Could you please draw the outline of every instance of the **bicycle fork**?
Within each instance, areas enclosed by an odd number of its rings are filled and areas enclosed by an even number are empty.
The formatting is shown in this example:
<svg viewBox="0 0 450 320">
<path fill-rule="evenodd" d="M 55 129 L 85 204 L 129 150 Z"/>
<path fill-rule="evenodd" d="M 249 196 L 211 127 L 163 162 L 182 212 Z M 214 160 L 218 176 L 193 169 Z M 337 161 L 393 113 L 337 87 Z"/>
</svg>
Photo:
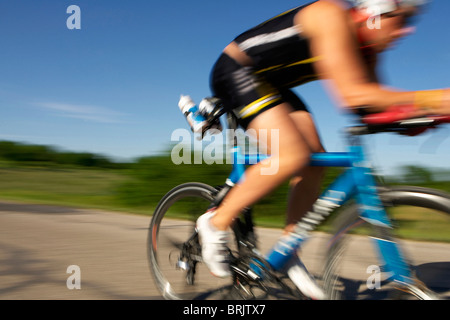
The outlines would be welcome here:
<svg viewBox="0 0 450 320">
<path fill-rule="evenodd" d="M 276 270 L 281 270 L 304 242 L 309 238 L 309 234 L 317 228 L 331 213 L 352 198 L 356 199 L 360 212 L 361 219 L 370 224 L 377 230 L 391 230 L 392 226 L 377 191 L 376 183 L 371 168 L 364 157 L 363 148 L 359 145 L 350 146 L 350 151 L 345 153 L 326 153 L 313 155 L 311 165 L 320 166 L 340 166 L 348 168 L 329 187 L 319 198 L 313 206 L 312 211 L 308 212 L 297 224 L 294 232 L 280 239 L 266 257 L 267 262 Z M 385 270 L 392 274 L 391 279 L 403 285 L 410 286 L 415 285 L 409 267 L 396 242 L 385 236 L 388 232 L 378 232 L 378 236 L 373 238 L 380 258 L 384 262 Z M 341 230 L 340 234 L 344 234 L 346 230 Z M 339 234 L 332 241 L 339 237 Z"/>
</svg>

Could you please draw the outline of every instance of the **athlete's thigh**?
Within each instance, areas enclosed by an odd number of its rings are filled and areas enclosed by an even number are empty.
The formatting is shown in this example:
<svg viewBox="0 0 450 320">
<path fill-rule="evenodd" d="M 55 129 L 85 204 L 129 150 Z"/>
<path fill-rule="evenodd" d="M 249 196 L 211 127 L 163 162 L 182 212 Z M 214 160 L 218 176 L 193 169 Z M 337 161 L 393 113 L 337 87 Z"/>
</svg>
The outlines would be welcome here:
<svg viewBox="0 0 450 320">
<path fill-rule="evenodd" d="M 314 153 L 321 152 L 325 152 L 322 142 L 313 118 L 310 112 L 304 111 L 294 111 L 289 114 L 301 134 L 310 148 L 310 152 Z"/>
<path fill-rule="evenodd" d="M 282 100 L 290 104 L 293 110 L 290 115 L 300 133 L 306 141 L 309 147 L 311 152 L 325 152 L 321 142 L 320 137 L 318 132 L 313 118 L 307 107 L 301 99 L 292 91 L 293 90 L 288 89 L 286 90 L 281 90 Z"/>
<path fill-rule="evenodd" d="M 269 154 L 281 156 L 288 155 L 292 156 L 297 155 L 301 157 L 309 157 L 310 149 L 306 141 L 300 131 L 292 116 L 291 116 L 293 108 L 287 103 L 282 103 L 257 115 L 249 124 L 247 132 L 251 135 L 256 135 L 259 143 L 259 147 L 267 146 L 267 150 L 263 150 Z"/>
</svg>

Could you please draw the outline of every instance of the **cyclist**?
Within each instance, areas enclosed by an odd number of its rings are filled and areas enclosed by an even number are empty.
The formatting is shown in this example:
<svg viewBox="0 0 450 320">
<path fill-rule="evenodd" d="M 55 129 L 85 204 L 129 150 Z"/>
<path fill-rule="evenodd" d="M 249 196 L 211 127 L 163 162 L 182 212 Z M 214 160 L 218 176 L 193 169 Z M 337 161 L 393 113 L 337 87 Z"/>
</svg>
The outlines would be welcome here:
<svg viewBox="0 0 450 320">
<path fill-rule="evenodd" d="M 290 89 L 312 80 L 327 80 L 327 86 L 332 96 L 338 99 L 338 103 L 353 111 L 360 110 L 362 106 L 368 112 L 383 112 L 393 105 L 410 104 L 415 107 L 409 116 L 419 116 L 427 114 L 445 114 L 450 112 L 450 89 L 411 92 L 387 88 L 378 82 L 376 71 L 377 55 L 391 46 L 395 40 L 412 33 L 411 19 L 423 8 L 424 0 L 320 0 L 285 12 L 241 34 L 224 49 L 212 72 L 211 82 L 213 93 L 222 100 L 226 108 L 233 111 L 244 128 L 253 129 L 256 134 L 267 134 L 267 151 L 272 157 L 249 168 L 243 180 L 233 188 L 219 207 L 202 215 L 196 222 L 202 242 L 203 257 L 211 272 L 218 277 L 225 277 L 231 274 L 226 260 L 227 250 L 228 228 L 244 207 L 250 206 L 272 191 L 284 181 L 291 179 L 285 233 L 292 232 L 297 222 L 311 207 L 318 195 L 323 169 L 308 166 L 311 153 L 325 152 L 312 117 L 305 105 Z M 313 299 L 321 299 L 325 296 L 296 255 L 285 267 L 285 271 L 302 292 Z M 261 169 L 275 167 L 279 169 L 271 175 L 263 175 Z M 274 128 L 280 138 L 274 141 L 271 135 Z"/>
</svg>

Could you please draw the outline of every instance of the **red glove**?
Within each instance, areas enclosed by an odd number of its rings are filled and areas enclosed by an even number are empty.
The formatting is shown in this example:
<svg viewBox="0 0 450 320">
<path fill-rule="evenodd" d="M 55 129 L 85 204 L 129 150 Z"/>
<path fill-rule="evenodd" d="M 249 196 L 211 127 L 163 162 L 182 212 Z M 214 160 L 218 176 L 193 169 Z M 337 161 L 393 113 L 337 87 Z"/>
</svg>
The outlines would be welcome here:
<svg viewBox="0 0 450 320">
<path fill-rule="evenodd" d="M 391 107 L 386 111 L 378 113 L 375 113 L 367 115 L 362 118 L 362 122 L 367 124 L 378 125 L 387 124 L 407 119 L 414 117 L 414 113 L 415 109 L 413 105 L 397 105 Z"/>
</svg>

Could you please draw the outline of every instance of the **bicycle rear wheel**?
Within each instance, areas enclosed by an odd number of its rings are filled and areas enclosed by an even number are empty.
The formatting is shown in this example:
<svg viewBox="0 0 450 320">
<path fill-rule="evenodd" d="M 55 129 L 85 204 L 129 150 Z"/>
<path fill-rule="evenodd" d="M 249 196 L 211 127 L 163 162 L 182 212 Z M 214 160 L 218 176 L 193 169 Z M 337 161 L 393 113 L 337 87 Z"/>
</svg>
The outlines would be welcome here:
<svg viewBox="0 0 450 320">
<path fill-rule="evenodd" d="M 208 185 L 200 183 L 185 183 L 173 189 L 165 195 L 158 205 L 152 218 L 148 234 L 147 249 L 150 268 L 156 285 L 165 299 L 185 300 L 206 299 L 224 299 L 232 283 L 232 279 L 220 279 L 212 275 L 202 261 L 201 250 L 195 226 L 197 218 L 209 208 L 218 190 Z"/>
<path fill-rule="evenodd" d="M 352 206 L 341 212 L 335 222 L 336 231 L 330 242 L 323 279 L 325 288 L 330 299 L 344 299 L 348 300 L 357 299 L 450 299 L 450 195 L 431 189 L 412 187 L 398 187 L 380 191 L 385 208 L 393 223 L 393 229 L 374 227 L 359 217 L 357 205 Z M 395 239 L 405 256 L 414 276 L 415 285 L 410 287 L 400 287 L 389 278 L 390 274 L 384 270 L 373 242 L 368 235 L 387 240 Z"/>
</svg>

